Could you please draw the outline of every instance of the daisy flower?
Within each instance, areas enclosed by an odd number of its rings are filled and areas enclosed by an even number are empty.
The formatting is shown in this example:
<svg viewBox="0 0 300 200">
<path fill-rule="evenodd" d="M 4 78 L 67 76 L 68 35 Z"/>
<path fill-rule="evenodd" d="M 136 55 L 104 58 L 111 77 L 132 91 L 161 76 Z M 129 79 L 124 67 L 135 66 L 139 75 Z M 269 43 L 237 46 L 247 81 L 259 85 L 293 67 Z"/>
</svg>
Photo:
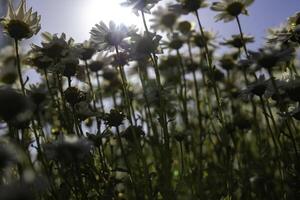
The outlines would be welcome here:
<svg viewBox="0 0 300 200">
<path fill-rule="evenodd" d="M 149 20 L 153 23 L 151 27 L 152 28 L 155 30 L 162 30 L 160 31 L 168 30 L 172 30 L 179 16 L 174 12 L 169 11 L 167 8 L 164 8 L 160 6 L 152 13 L 153 15 L 155 17 Z"/>
<path fill-rule="evenodd" d="M 88 65 L 89 69 L 93 72 L 97 72 L 101 70 L 110 65 L 112 61 L 112 57 L 108 56 L 108 54 L 107 53 L 99 52 L 94 60 L 91 61 Z"/>
<path fill-rule="evenodd" d="M 12 38 L 16 40 L 20 40 L 30 38 L 34 35 L 38 33 L 41 28 L 40 24 L 41 16 L 36 13 L 38 12 L 33 12 L 31 7 L 29 10 L 26 10 L 26 2 L 25 0 L 21 0 L 17 10 L 14 10 L 11 0 L 10 2 L 9 0 L 8 9 L 6 16 L 0 19 L 0 23 L 2 24 L 4 28 L 4 32 Z"/>
<path fill-rule="evenodd" d="M 257 68 L 261 68 L 270 69 L 278 65 L 291 59 L 294 55 L 294 49 L 291 48 L 281 49 L 276 48 L 272 47 L 266 47 L 264 48 L 260 48 L 258 52 L 249 51 L 251 52 L 249 52 Z"/>
<path fill-rule="evenodd" d="M 138 15 L 138 11 L 144 12 L 146 13 L 150 13 L 150 10 L 161 0 L 127 0 L 120 5 L 125 6 L 132 7 L 135 14 Z"/>
<path fill-rule="evenodd" d="M 250 6 L 254 1 L 255 0 L 222 0 L 219 2 L 213 2 L 211 9 L 215 11 L 220 12 L 220 14 L 216 15 L 216 21 L 224 20 L 222 21 L 227 22 L 228 22 L 235 19 L 235 18 L 241 14 L 248 15 L 248 11 L 247 11 L 246 7 Z"/>
<path fill-rule="evenodd" d="M 83 43 L 75 45 L 77 49 L 81 60 L 85 61 L 90 60 L 95 53 L 96 53 L 96 49 L 94 44 L 92 42 L 88 41 L 84 41 Z"/>
<path fill-rule="evenodd" d="M 232 35 L 230 39 L 226 39 L 225 41 L 220 43 L 220 44 L 232 47 L 239 49 L 243 48 L 244 45 L 248 43 L 253 43 L 254 41 L 254 37 L 245 35 L 243 35 L 243 40 L 240 35 Z"/>
<path fill-rule="evenodd" d="M 192 12 L 197 12 L 198 9 L 203 8 L 208 6 L 206 0 L 178 0 L 176 1 L 180 3 L 179 4 L 175 4 L 170 6 L 170 10 L 174 11 L 176 13 L 184 14 L 188 14 Z"/>
<path fill-rule="evenodd" d="M 39 52 L 48 57 L 54 60 L 56 60 L 66 56 L 71 46 L 72 47 L 74 45 L 74 41 L 71 37 L 68 41 L 66 38 L 66 36 L 63 32 L 59 38 L 57 34 L 53 34 L 53 35 L 47 32 L 44 33 L 42 33 L 42 36 L 44 40 L 41 44 L 42 44 L 42 46 L 32 45 L 32 52 Z"/>
<path fill-rule="evenodd" d="M 268 87 L 268 80 L 266 80 L 264 75 L 260 75 L 258 79 L 254 82 L 248 85 L 246 89 L 245 89 L 240 92 L 240 96 L 245 100 L 249 100 L 253 98 L 253 96 L 257 96 L 262 97 L 266 91 Z"/>
<path fill-rule="evenodd" d="M 127 44 L 125 40 L 127 38 L 132 34 L 138 30 L 133 26 L 129 27 L 129 28 L 122 24 L 118 25 L 117 26 L 114 22 L 110 21 L 108 27 L 102 20 L 100 23 L 95 25 L 92 29 L 90 33 L 91 35 L 90 41 L 96 45 L 99 51 L 105 50 L 109 50 L 112 51 L 116 48 L 120 47 L 124 49 L 126 49 L 128 45 Z"/>
<path fill-rule="evenodd" d="M 281 26 L 277 28 L 269 29 L 269 34 L 267 38 L 269 43 L 278 42 L 279 42 L 282 44 L 288 45 L 293 44 L 300 44 L 300 12 L 299 12 L 288 18 L 287 24 Z"/>
<path fill-rule="evenodd" d="M 141 61 L 142 60 L 147 60 L 150 56 L 151 54 L 156 53 L 156 54 L 161 52 L 159 49 L 159 43 L 162 37 L 160 35 L 156 35 L 155 33 L 148 32 L 150 33 L 145 32 L 144 35 L 139 35 L 137 34 L 131 38 L 132 40 L 131 48 L 130 49 L 131 57 L 135 60 Z"/>
</svg>

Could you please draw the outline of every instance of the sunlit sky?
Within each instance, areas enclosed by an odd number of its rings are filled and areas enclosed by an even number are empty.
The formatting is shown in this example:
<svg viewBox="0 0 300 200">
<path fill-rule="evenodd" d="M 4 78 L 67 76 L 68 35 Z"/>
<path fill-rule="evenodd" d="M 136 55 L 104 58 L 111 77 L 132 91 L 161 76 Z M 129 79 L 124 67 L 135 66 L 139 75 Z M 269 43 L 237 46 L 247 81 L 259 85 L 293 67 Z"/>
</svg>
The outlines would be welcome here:
<svg viewBox="0 0 300 200">
<path fill-rule="evenodd" d="M 89 33 L 92 27 L 97 23 L 102 20 L 106 22 L 112 20 L 119 23 L 134 24 L 142 28 L 142 19 L 131 12 L 131 8 L 121 7 L 120 3 L 125 1 L 123 0 L 27 0 L 28 7 L 33 7 L 33 9 L 42 15 L 42 31 L 47 31 L 51 33 L 60 33 L 65 32 L 67 35 L 72 37 L 78 42 L 89 39 Z M 256 39 L 256 43 L 249 47 L 257 48 L 263 41 L 267 28 L 278 26 L 285 21 L 285 19 L 300 10 L 300 0 L 256 0 L 254 3 L 249 9 L 250 16 L 245 17 L 241 16 L 241 22 L 245 33 L 248 34 L 254 35 Z M 228 37 L 232 34 L 238 33 L 237 25 L 233 22 L 227 23 L 219 22 L 215 22 L 214 17 L 217 14 L 208 8 L 199 10 L 200 17 L 206 30 L 215 31 L 221 40 Z M 30 42 L 40 43 L 40 36 L 38 35 Z M 163 5 L 173 0 L 162 0 L 160 5 Z M 195 21 L 194 16 L 188 16 L 188 19 Z M 209 3 L 217 0 L 208 0 Z M 151 18 L 149 14 L 147 18 Z"/>
</svg>

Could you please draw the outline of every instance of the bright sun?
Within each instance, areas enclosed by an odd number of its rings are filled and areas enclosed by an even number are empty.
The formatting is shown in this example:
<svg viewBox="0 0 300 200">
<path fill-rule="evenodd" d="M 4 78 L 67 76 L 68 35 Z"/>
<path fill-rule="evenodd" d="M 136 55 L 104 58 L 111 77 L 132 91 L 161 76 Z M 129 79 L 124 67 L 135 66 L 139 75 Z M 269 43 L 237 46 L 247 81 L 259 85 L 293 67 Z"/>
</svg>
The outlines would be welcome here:
<svg viewBox="0 0 300 200">
<path fill-rule="evenodd" d="M 123 0 L 86 0 L 86 3 L 82 9 L 83 13 L 82 18 L 81 16 L 82 23 L 85 29 L 86 28 L 91 29 L 95 24 L 100 22 L 101 20 L 107 23 L 111 20 L 117 23 L 123 23 L 127 25 L 131 25 L 133 24 L 139 27 L 141 27 L 141 19 L 134 14 L 131 9 L 131 8 L 121 6 L 120 4 Z"/>
</svg>

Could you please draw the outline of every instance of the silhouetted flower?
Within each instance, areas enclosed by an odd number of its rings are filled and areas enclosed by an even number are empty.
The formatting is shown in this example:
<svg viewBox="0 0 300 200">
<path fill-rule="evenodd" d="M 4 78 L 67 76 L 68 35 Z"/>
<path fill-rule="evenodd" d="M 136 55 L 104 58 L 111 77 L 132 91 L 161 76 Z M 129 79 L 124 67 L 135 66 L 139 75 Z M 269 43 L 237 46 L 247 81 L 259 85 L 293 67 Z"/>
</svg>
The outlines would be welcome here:
<svg viewBox="0 0 300 200">
<path fill-rule="evenodd" d="M 33 52 L 36 52 L 44 54 L 43 55 L 48 57 L 52 59 L 56 62 L 61 58 L 67 55 L 68 52 L 70 47 L 74 45 L 74 41 L 71 37 L 69 40 L 66 40 L 66 36 L 63 32 L 59 38 L 57 34 L 55 34 L 53 35 L 47 32 L 41 34 L 44 40 L 41 44 L 42 44 L 42 47 L 40 47 L 36 45 L 32 45 Z"/>
<path fill-rule="evenodd" d="M 299 77 L 295 77 L 295 78 L 288 80 L 279 82 L 281 83 L 276 85 L 276 86 L 281 89 L 284 90 L 289 98 L 290 99 L 297 102 L 300 102 L 300 79 Z"/>
<path fill-rule="evenodd" d="M 300 26 L 300 12 L 298 12 L 296 13 L 292 16 L 288 18 L 288 25 L 290 29 L 296 28 L 299 24 Z"/>
<path fill-rule="evenodd" d="M 177 131 L 174 135 L 174 139 L 178 142 L 181 142 L 185 140 L 188 136 L 188 134 L 186 132 L 182 131 L 178 132 Z"/>
<path fill-rule="evenodd" d="M 130 59 L 130 55 L 126 52 L 120 52 L 115 54 L 114 54 L 110 57 L 112 57 L 111 65 L 115 67 L 128 65 L 128 63 Z"/>
<path fill-rule="evenodd" d="M 96 49 L 95 44 L 91 43 L 93 42 L 87 41 L 82 42 L 84 43 L 78 44 L 76 45 L 77 51 L 78 49 L 79 57 L 80 59 L 85 61 L 90 60 L 95 53 L 96 53 Z"/>
<path fill-rule="evenodd" d="M 125 117 L 125 115 L 121 112 L 120 111 L 113 109 L 111 109 L 109 113 L 105 113 L 104 118 L 105 124 L 112 127 L 117 127 L 121 125 L 121 123 L 122 125 Z"/>
<path fill-rule="evenodd" d="M 51 160 L 55 160 L 65 164 L 70 164 L 74 162 L 80 162 L 84 161 L 87 157 L 92 147 L 91 143 L 88 140 L 80 138 L 74 137 L 76 136 L 70 137 L 66 137 L 60 136 L 58 140 L 48 144 L 44 144 L 44 150 L 47 158 Z"/>
<path fill-rule="evenodd" d="M 177 28 L 179 31 L 181 33 L 185 35 L 191 33 L 192 29 L 192 24 L 188 21 L 182 21 L 178 23 Z"/>
<path fill-rule="evenodd" d="M 208 47 L 212 47 L 214 48 L 217 46 L 214 43 L 215 37 L 216 37 L 214 33 L 209 31 L 204 31 L 204 35 L 200 34 L 197 33 L 192 35 L 192 40 L 193 44 L 200 48 L 204 48 L 205 46 L 206 43 Z"/>
<path fill-rule="evenodd" d="M 29 54 L 25 61 L 26 64 L 32 66 L 32 67 L 36 67 L 37 69 L 42 71 L 43 72 L 48 69 L 49 69 L 50 66 L 53 65 L 53 59 L 49 58 L 49 57 L 44 55 L 42 52 L 36 51 L 34 52 L 29 52 Z"/>
<path fill-rule="evenodd" d="M 220 67 L 221 67 L 225 70 L 229 71 L 230 70 L 236 66 L 236 62 L 238 55 L 237 51 L 232 53 L 228 54 L 222 54 L 224 55 L 220 58 L 219 63 L 220 63 Z"/>
<path fill-rule="evenodd" d="M 197 12 L 198 9 L 203 8 L 208 6 L 208 3 L 207 5 L 206 0 L 178 0 L 176 1 L 180 3 L 179 4 L 175 4 L 170 6 L 170 10 L 171 10 L 177 13 L 184 14 L 189 14 L 191 12 Z"/>
<path fill-rule="evenodd" d="M 255 95 L 262 97 L 262 96 L 265 92 L 268 86 L 268 81 L 266 80 L 264 75 L 260 75 L 258 79 L 254 82 L 248 85 L 247 88 L 241 91 L 240 94 L 241 97 L 246 100 L 250 100 Z"/>
<path fill-rule="evenodd" d="M 40 24 L 41 17 L 37 13 L 37 12 L 32 13 L 32 8 L 30 8 L 27 12 L 26 7 L 26 2 L 25 0 L 21 0 L 19 6 L 16 11 L 14 9 L 10 0 L 9 2 L 8 9 L 7 13 L 5 17 L 0 19 L 0 23 L 4 26 L 4 32 L 16 40 L 19 40 L 29 38 L 38 33 L 41 27 Z"/>
<path fill-rule="evenodd" d="M 76 114 L 78 118 L 82 121 L 86 120 L 88 118 L 96 115 L 96 114 L 91 107 L 91 106 L 88 102 L 84 101 L 82 101 L 80 102 L 75 105 Z"/>
<path fill-rule="evenodd" d="M 79 60 L 76 54 L 69 53 L 67 57 L 62 58 L 58 65 L 56 65 L 57 68 L 60 72 L 61 70 L 62 75 L 69 78 L 76 75 L 78 67 L 79 67 Z"/>
<path fill-rule="evenodd" d="M 23 95 L 10 88 L 6 88 L 2 87 L 1 89 L 0 87 L 0 117 L 6 121 L 16 120 L 17 121 L 24 121 L 24 120 L 29 118 L 32 114 L 32 105 L 29 99 Z"/>
<path fill-rule="evenodd" d="M 142 136 L 145 136 L 145 132 L 143 130 L 141 126 L 130 126 L 123 132 L 122 132 L 121 136 L 127 140 L 128 142 L 132 142 L 132 143 L 136 141 L 136 143 L 137 141 L 138 143 Z"/>
<path fill-rule="evenodd" d="M 222 12 L 216 16 L 216 21 L 222 20 L 225 22 L 227 22 L 236 19 L 234 18 L 238 16 L 241 14 L 248 15 L 248 11 L 247 11 L 246 7 L 250 6 L 254 1 L 255 0 L 222 0 L 219 2 L 213 2 L 211 9 L 218 12 Z"/>
<path fill-rule="evenodd" d="M 127 1 L 120 4 L 123 6 L 128 6 L 132 7 L 134 12 L 138 15 L 138 11 L 142 11 L 146 13 L 150 13 L 151 8 L 152 8 L 161 0 L 125 0 Z"/>
<path fill-rule="evenodd" d="M 135 34 L 132 38 L 132 42 L 130 50 L 131 56 L 134 60 L 147 60 L 151 54 L 160 52 L 158 48 L 159 48 L 159 41 L 160 41 L 162 37 L 153 33 L 144 33 L 144 35 L 143 36 Z"/>
<path fill-rule="evenodd" d="M 249 52 L 252 57 L 253 61 L 254 61 L 257 68 L 264 68 L 269 69 L 276 66 L 281 63 L 289 60 L 293 57 L 294 51 L 295 50 L 291 48 L 283 49 L 272 47 L 267 47 L 263 48 L 260 48 L 258 52 L 249 51 Z"/>
<path fill-rule="evenodd" d="M 251 36 L 244 35 L 242 40 L 240 35 L 232 35 L 230 39 L 225 40 L 225 41 L 220 43 L 220 44 L 225 45 L 236 48 L 240 49 L 241 48 L 246 44 L 248 43 L 252 43 L 254 42 L 254 38 Z"/>
<path fill-rule="evenodd" d="M 273 42 L 281 42 L 285 45 L 288 41 L 289 42 L 295 43 L 299 45 L 300 43 L 300 13 L 297 13 L 291 17 L 288 18 L 288 22 L 284 26 L 278 27 L 280 28 L 269 29 L 269 32 L 268 39 L 270 43 Z"/>
<path fill-rule="evenodd" d="M 111 64 L 112 60 L 112 59 L 107 53 L 99 52 L 96 57 L 96 58 L 91 61 L 88 65 L 89 69 L 93 72 L 97 72 L 103 69 L 109 65 Z"/>
<path fill-rule="evenodd" d="M 135 32 L 136 32 L 136 28 L 132 26 L 133 27 L 129 27 L 129 28 L 122 24 L 118 25 L 111 21 L 109 22 L 109 26 L 107 26 L 102 20 L 100 23 L 95 25 L 90 32 L 91 36 L 90 40 L 96 45 L 99 51 L 105 50 L 109 50 L 111 51 L 115 50 L 116 47 L 127 48 L 128 48 L 128 44 L 125 41 L 125 39 Z"/>
<path fill-rule="evenodd" d="M 162 44 L 162 48 L 165 49 L 174 50 L 178 50 L 183 46 L 184 42 L 183 37 L 182 39 L 178 33 L 174 33 L 172 34 L 170 36 L 170 34 L 166 37 L 168 37 L 168 40 L 163 40 L 161 46 Z"/>
<path fill-rule="evenodd" d="M 64 92 L 64 95 L 66 99 L 67 102 L 72 106 L 73 106 L 78 103 L 82 101 L 85 101 L 87 97 L 86 98 L 86 93 L 85 93 L 81 91 L 75 87 L 71 87 L 67 88 Z"/>
<path fill-rule="evenodd" d="M 103 71 L 102 77 L 106 80 L 111 81 L 117 79 L 118 79 L 118 74 L 115 70 L 107 68 L 106 67 Z"/>
<path fill-rule="evenodd" d="M 173 30 L 173 28 L 176 22 L 178 17 L 179 17 L 177 13 L 169 11 L 167 8 L 164 8 L 160 6 L 156 9 L 158 10 L 153 11 L 152 14 L 154 18 L 153 18 L 149 20 L 153 23 L 151 27 L 152 28 L 155 30 L 159 30 L 164 31 L 166 30 L 169 31 Z"/>
<path fill-rule="evenodd" d="M 46 85 L 41 84 L 40 85 L 36 86 L 38 85 L 33 85 L 31 86 L 29 91 L 27 91 L 27 93 L 30 98 L 34 104 L 38 107 L 42 105 L 46 100 L 47 99 L 48 91 L 45 86 Z"/>
</svg>

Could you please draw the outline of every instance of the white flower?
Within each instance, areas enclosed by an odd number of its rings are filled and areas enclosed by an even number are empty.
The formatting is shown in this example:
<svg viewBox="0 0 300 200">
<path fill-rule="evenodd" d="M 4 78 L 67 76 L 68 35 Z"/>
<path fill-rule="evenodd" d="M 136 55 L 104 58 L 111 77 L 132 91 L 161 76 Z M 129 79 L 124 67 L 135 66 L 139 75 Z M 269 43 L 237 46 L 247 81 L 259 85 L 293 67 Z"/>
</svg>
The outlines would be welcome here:
<svg viewBox="0 0 300 200">
<path fill-rule="evenodd" d="M 31 7 L 29 10 L 26 10 L 26 2 L 25 0 L 21 0 L 17 10 L 14 10 L 14 9 L 10 0 L 9 2 L 8 9 L 7 13 L 5 17 L 0 19 L 0 23 L 4 26 L 4 32 L 16 40 L 19 40 L 32 37 L 33 35 L 38 33 L 41 28 L 40 24 L 41 16 L 36 13 L 38 12 L 33 12 Z"/>
</svg>

